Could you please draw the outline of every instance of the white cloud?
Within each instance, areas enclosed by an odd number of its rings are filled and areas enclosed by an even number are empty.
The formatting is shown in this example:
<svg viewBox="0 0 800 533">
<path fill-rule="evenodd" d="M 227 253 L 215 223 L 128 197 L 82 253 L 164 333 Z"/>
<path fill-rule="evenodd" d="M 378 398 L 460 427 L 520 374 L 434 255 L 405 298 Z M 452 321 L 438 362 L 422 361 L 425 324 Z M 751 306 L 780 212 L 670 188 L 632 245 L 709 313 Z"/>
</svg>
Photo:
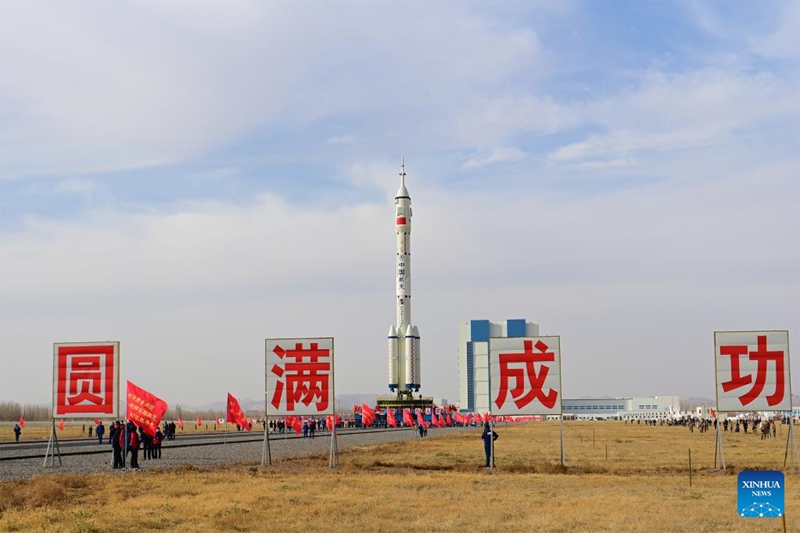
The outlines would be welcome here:
<svg viewBox="0 0 800 533">
<path fill-rule="evenodd" d="M 357 138 L 355 135 L 349 134 L 342 135 L 331 137 L 325 143 L 334 145 L 343 144 L 350 144 L 355 142 Z"/>
<path fill-rule="evenodd" d="M 496 147 L 488 151 L 488 153 L 479 154 L 470 158 L 463 164 L 463 168 L 473 168 L 487 165 L 495 163 L 511 162 L 522 161 L 525 157 L 525 153 L 517 147 Z"/>
<path fill-rule="evenodd" d="M 278 122 L 288 129 L 354 113 L 384 113 L 389 110 L 398 126 L 419 128 L 422 116 L 440 127 L 424 127 L 423 143 L 439 137 L 453 112 L 484 86 L 500 84 L 506 76 L 535 63 L 539 47 L 536 35 L 531 30 L 497 27 L 454 3 L 366 6 L 360 3 L 326 6 L 276 5 L 250 1 L 222 6 L 212 3 L 122 3 L 109 10 L 95 4 L 58 6 L 48 3 L 27 2 L 0 7 L 0 70 L 7 73 L 0 81 L 0 108 L 10 112 L 0 146 L 0 162 L 10 176 L 65 171 L 113 170 L 169 163 L 201 155 L 251 129 Z M 413 39 L 397 39 L 413 27 Z"/>
</svg>

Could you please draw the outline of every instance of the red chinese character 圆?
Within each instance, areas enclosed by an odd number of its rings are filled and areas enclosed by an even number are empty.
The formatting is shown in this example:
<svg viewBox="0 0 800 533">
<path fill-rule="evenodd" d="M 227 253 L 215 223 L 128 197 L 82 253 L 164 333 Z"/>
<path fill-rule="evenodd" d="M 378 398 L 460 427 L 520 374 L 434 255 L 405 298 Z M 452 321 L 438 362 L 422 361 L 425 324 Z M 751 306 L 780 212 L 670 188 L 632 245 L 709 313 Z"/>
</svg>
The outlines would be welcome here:
<svg viewBox="0 0 800 533">
<path fill-rule="evenodd" d="M 558 390 L 550 389 L 545 395 L 543 387 L 549 371 L 549 365 L 541 365 L 537 374 L 535 363 L 555 362 L 555 353 L 547 351 L 548 346 L 539 339 L 535 345 L 537 352 L 533 351 L 533 340 L 523 340 L 524 351 L 520 353 L 499 353 L 500 375 L 500 385 L 495 403 L 499 409 L 505 404 L 506 398 L 510 392 L 516 406 L 519 410 L 537 398 L 547 409 L 552 409 L 558 397 Z M 514 381 L 514 388 L 509 390 L 509 381 L 512 377 Z M 525 393 L 526 384 L 528 389 Z"/>
<path fill-rule="evenodd" d="M 103 403 L 103 388 L 102 356 L 97 355 L 89 356 L 75 356 L 70 359 L 68 373 L 68 392 L 66 398 L 68 405 L 92 404 L 96 406 Z"/>
<path fill-rule="evenodd" d="M 277 364 L 273 365 L 269 372 L 278 377 L 271 402 L 277 410 L 285 398 L 286 411 L 294 411 L 296 402 L 308 406 L 316 399 L 316 409 L 321 412 L 327 409 L 329 403 L 330 377 L 331 366 L 329 349 L 320 349 L 318 343 L 312 342 L 308 349 L 304 349 L 301 343 L 296 343 L 294 349 L 287 350 L 278 345 L 272 351 L 283 360 L 283 365 Z"/>
<path fill-rule="evenodd" d="M 766 396 L 767 404 L 772 407 L 779 404 L 784 400 L 785 390 L 785 383 L 784 352 L 779 350 L 767 350 L 767 335 L 757 335 L 757 347 L 755 351 L 750 351 L 747 345 L 734 345 L 720 346 L 720 355 L 730 357 L 731 377 L 729 381 L 721 382 L 721 386 L 724 392 L 729 392 L 753 383 L 752 387 L 745 393 L 738 397 L 743 407 L 748 405 L 762 394 L 767 379 L 768 365 L 773 362 L 775 366 L 775 389 L 772 395 Z M 757 368 L 754 383 L 752 374 L 742 375 L 741 370 L 740 358 L 746 354 L 751 361 L 757 361 Z"/>
</svg>

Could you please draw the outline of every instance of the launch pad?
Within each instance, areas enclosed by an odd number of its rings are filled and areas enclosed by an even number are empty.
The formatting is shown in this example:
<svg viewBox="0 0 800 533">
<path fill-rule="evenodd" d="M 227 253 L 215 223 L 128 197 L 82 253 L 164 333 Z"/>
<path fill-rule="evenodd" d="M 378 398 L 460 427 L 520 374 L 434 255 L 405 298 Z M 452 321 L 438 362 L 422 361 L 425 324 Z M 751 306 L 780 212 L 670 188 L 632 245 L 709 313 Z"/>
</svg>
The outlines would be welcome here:
<svg viewBox="0 0 800 533">
<path fill-rule="evenodd" d="M 433 397 L 424 397 L 420 395 L 415 398 L 412 394 L 400 393 L 395 396 L 378 397 L 376 400 L 376 404 L 381 408 L 407 408 L 411 409 L 418 408 L 424 409 L 434 407 Z"/>
</svg>

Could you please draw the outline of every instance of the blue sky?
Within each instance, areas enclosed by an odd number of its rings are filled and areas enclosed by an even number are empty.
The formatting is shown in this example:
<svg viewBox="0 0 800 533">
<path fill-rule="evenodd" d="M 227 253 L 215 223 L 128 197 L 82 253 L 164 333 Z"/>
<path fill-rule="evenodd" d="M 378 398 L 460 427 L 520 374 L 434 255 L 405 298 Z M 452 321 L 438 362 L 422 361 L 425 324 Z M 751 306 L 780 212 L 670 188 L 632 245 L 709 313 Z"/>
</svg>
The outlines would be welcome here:
<svg viewBox="0 0 800 533">
<path fill-rule="evenodd" d="M 567 397 L 667 394 L 714 397 L 713 330 L 789 329 L 794 354 L 800 310 L 799 186 L 800 164 L 800 3 L 622 2 L 341 2 L 321 3 L 95 2 L 31 2 L 0 5 L 0 348 L 0 399 L 44 404 L 51 396 L 52 342 L 111 339 L 122 341 L 123 377 L 160 394 L 171 404 L 198 405 L 223 398 L 228 390 L 241 398 L 258 398 L 263 387 L 263 342 L 266 337 L 334 336 L 337 344 L 337 393 L 385 393 L 385 334 L 394 319 L 393 200 L 402 156 L 414 205 L 414 321 L 421 331 L 423 393 L 457 399 L 457 323 L 475 318 L 539 320 L 543 333 L 562 335 L 564 393 Z"/>
</svg>

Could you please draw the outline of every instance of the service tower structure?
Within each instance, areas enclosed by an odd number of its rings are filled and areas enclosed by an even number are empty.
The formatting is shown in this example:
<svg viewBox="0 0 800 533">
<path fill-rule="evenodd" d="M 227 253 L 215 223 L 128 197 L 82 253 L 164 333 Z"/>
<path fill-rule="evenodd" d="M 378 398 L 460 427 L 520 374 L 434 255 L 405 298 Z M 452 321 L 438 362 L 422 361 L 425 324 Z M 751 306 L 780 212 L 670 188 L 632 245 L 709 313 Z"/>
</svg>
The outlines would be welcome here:
<svg viewBox="0 0 800 533">
<path fill-rule="evenodd" d="M 397 392 L 398 396 L 410 398 L 413 392 L 418 392 L 420 388 L 420 337 L 418 328 L 412 324 L 411 305 L 411 222 L 412 216 L 411 199 L 405 184 L 406 173 L 403 160 L 400 175 L 400 186 L 395 198 L 396 264 L 396 324 L 390 327 L 388 335 L 388 386 L 391 392 Z"/>
</svg>

